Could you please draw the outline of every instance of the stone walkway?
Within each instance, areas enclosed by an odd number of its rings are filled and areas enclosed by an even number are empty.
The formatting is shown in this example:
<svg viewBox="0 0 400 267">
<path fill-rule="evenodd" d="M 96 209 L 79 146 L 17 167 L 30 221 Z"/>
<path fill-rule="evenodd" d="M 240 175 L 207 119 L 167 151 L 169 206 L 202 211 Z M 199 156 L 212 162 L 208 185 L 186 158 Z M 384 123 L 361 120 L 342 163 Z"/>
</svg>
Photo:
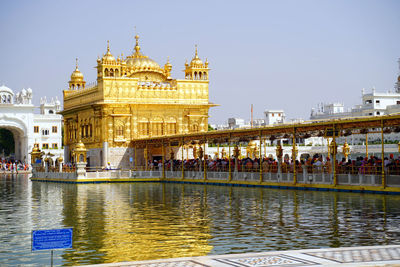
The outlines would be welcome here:
<svg viewBox="0 0 400 267">
<path fill-rule="evenodd" d="M 97 267 L 101 266 L 114 267 L 118 266 L 125 267 L 202 267 L 206 266 L 209 267 L 248 267 L 281 266 L 289 267 L 300 266 L 367 266 L 400 266 L 400 245 L 393 245 L 389 246 L 378 246 L 360 247 L 321 249 L 295 250 L 287 251 L 279 251 L 260 253 L 232 254 L 228 255 L 220 255 L 180 258 L 143 261 L 115 263 L 108 264 L 88 265 Z"/>
</svg>

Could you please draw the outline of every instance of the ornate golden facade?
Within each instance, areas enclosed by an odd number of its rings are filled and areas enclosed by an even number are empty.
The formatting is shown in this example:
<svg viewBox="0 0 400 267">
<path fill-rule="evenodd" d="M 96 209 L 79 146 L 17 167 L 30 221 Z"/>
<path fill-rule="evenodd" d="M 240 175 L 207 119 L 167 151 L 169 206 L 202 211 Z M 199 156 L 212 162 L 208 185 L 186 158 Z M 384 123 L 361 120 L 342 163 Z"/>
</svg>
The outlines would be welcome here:
<svg viewBox="0 0 400 267">
<path fill-rule="evenodd" d="M 195 55 L 189 64 L 185 62 L 185 79 L 172 79 L 171 74 L 172 66 L 168 60 L 162 69 L 154 60 L 141 53 L 139 42 L 139 36 L 135 36 L 136 44 L 133 53 L 125 58 L 116 58 L 112 55 L 108 43 L 106 54 L 97 59 L 97 83 L 88 86 L 77 66 L 72 74 L 68 89 L 63 91 L 64 101 L 64 140 L 66 155 L 66 159 L 71 158 L 71 153 L 78 142 L 82 141 L 88 150 L 88 163 L 93 166 L 103 166 L 110 160 L 114 166 L 123 167 L 128 167 L 132 157 L 132 152 L 129 148 L 132 140 L 139 138 L 188 133 L 203 132 L 208 131 L 208 116 L 209 108 L 216 105 L 209 102 L 209 74 L 208 61 L 203 62 L 199 57 L 196 46 Z"/>
</svg>

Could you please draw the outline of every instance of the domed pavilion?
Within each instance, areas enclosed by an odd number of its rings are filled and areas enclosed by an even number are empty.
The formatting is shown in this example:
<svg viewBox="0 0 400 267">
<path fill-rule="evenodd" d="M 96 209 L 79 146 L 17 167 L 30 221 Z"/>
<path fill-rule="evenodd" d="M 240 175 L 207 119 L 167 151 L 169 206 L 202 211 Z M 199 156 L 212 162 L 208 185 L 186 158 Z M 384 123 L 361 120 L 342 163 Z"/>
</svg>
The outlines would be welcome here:
<svg viewBox="0 0 400 267">
<path fill-rule="evenodd" d="M 135 35 L 136 42 L 132 53 L 124 58 L 123 55 L 116 57 L 112 54 L 108 41 L 106 53 L 97 59 L 97 80 L 93 83 L 86 83 L 84 77 L 77 64 L 71 75 L 68 89 L 63 91 L 64 101 L 64 109 L 61 113 L 64 117 L 64 130 L 65 158 L 66 162 L 74 160 L 72 154 L 80 139 L 84 144 L 87 150 L 87 161 L 90 166 L 105 166 L 109 161 L 114 166 L 123 168 L 132 166 L 133 149 L 130 145 L 131 141 L 136 139 L 157 136 L 203 132 L 208 131 L 208 116 L 209 108 L 217 105 L 209 102 L 209 64 L 207 60 L 203 63 L 198 54 L 197 45 L 195 50 L 195 54 L 190 63 L 185 64 L 185 79 L 175 79 L 171 77 L 172 65 L 168 59 L 163 67 L 142 52 L 139 43 L 139 36 Z M 152 155 L 157 155 L 157 151 L 152 151 Z"/>
</svg>

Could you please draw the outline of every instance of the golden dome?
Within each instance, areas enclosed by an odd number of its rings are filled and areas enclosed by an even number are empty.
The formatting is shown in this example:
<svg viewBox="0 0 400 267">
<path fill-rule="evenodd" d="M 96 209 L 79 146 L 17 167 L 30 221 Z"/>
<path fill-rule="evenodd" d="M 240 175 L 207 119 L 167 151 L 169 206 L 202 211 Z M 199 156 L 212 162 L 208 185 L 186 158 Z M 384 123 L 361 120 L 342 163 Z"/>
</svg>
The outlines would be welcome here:
<svg viewBox="0 0 400 267">
<path fill-rule="evenodd" d="M 257 146 L 257 145 L 256 141 L 253 140 L 249 142 L 248 145 L 249 146 L 253 147 Z"/>
<path fill-rule="evenodd" d="M 137 35 L 135 36 L 136 42 L 135 51 L 132 55 L 127 57 L 126 64 L 127 68 L 130 69 L 135 72 L 142 71 L 151 71 L 159 73 L 164 74 L 164 70 L 161 68 L 157 62 L 147 56 L 143 55 L 140 51 L 140 47 L 138 42 L 139 36 Z"/>
<path fill-rule="evenodd" d="M 86 150 L 85 146 L 81 140 L 80 139 L 76 146 L 75 151 L 86 151 Z"/>
<path fill-rule="evenodd" d="M 84 77 L 82 73 L 79 71 L 78 66 L 78 60 L 76 57 L 76 67 L 75 69 L 71 75 L 71 81 L 83 81 Z"/>
<path fill-rule="evenodd" d="M 203 67 L 203 63 L 201 59 L 198 57 L 197 46 L 196 44 L 195 56 L 192 60 L 190 65 L 193 67 L 197 68 L 201 68 Z"/>
<path fill-rule="evenodd" d="M 133 58 L 131 57 L 127 59 L 126 63 L 127 67 L 129 67 L 134 69 L 153 70 L 160 69 L 160 66 L 153 60 L 145 56 L 141 58 Z"/>
<path fill-rule="evenodd" d="M 108 40 L 107 43 L 107 50 L 106 54 L 102 57 L 103 62 L 114 63 L 116 62 L 115 57 L 110 53 L 109 42 Z"/>
<path fill-rule="evenodd" d="M 166 67 L 171 68 L 172 68 L 172 65 L 169 60 L 169 58 L 168 56 L 167 63 L 165 65 Z"/>
</svg>

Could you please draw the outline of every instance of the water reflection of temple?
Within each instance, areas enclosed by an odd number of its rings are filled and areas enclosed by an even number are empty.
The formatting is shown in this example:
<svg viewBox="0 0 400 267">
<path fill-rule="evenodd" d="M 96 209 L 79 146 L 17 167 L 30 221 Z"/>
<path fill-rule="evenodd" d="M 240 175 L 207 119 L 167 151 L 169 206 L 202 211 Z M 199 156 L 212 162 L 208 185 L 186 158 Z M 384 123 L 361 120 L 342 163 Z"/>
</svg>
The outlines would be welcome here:
<svg viewBox="0 0 400 267">
<path fill-rule="evenodd" d="M 400 214 L 398 203 L 400 196 L 292 190 L 278 190 L 262 188 L 248 188 L 202 185 L 164 184 L 149 183 L 93 184 L 82 185 L 43 183 L 33 183 L 31 197 L 32 205 L 29 220 L 37 226 L 74 227 L 74 240 L 73 249 L 63 251 L 63 257 L 66 264 L 83 264 L 204 255 L 252 252 L 275 250 L 384 244 L 395 244 L 399 242 L 397 236 Z"/>
<path fill-rule="evenodd" d="M 171 199 L 172 192 L 166 192 L 165 185 L 160 184 L 151 190 L 142 190 L 147 185 L 129 185 L 123 184 L 110 187 L 106 185 L 85 185 L 76 187 L 72 195 L 68 195 L 65 199 L 64 212 L 64 224 L 74 226 L 74 251 L 64 253 L 64 258 L 71 262 L 80 262 L 84 258 L 92 263 L 101 262 L 115 262 L 156 258 L 166 258 L 184 256 L 196 256 L 208 254 L 212 248 L 209 244 L 210 235 L 209 224 L 206 212 L 200 204 L 201 202 L 195 202 L 192 197 L 181 198 L 177 203 Z M 97 251 L 91 256 L 87 255 L 87 251 Z M 71 202 L 71 197 L 76 200 Z M 75 202 L 77 205 L 69 205 Z"/>
</svg>

